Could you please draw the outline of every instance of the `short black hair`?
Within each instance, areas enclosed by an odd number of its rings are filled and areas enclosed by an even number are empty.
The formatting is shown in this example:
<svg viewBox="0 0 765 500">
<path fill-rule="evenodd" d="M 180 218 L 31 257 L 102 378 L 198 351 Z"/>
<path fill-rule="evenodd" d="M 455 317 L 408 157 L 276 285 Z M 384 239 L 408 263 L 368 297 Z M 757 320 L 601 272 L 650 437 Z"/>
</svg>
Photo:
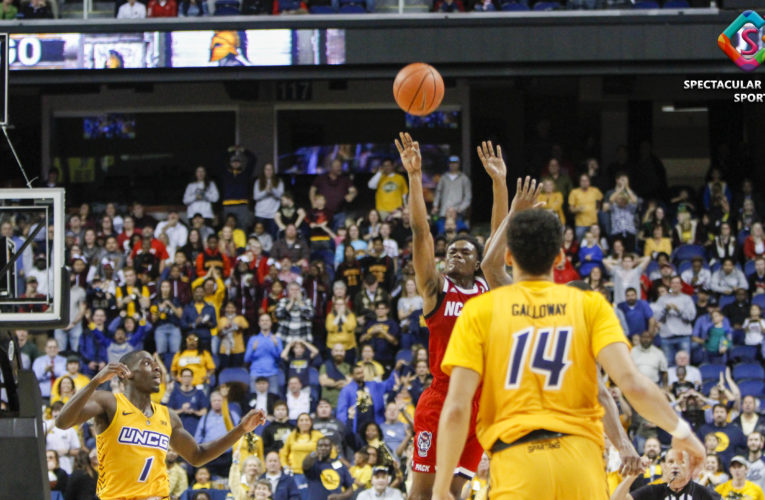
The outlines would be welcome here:
<svg viewBox="0 0 765 500">
<path fill-rule="evenodd" d="M 256 383 L 261 382 L 269 382 L 269 378 L 264 376 L 257 376 L 255 380 Z"/>
<path fill-rule="evenodd" d="M 632 291 L 633 292 L 637 293 L 637 291 L 634 287 L 630 287 L 625 290 L 625 295 L 628 292 Z"/>
<path fill-rule="evenodd" d="M 145 353 L 145 351 L 139 350 L 135 350 L 124 355 L 120 358 L 119 362 L 129 367 L 140 357 Z"/>
<path fill-rule="evenodd" d="M 513 260 L 521 268 L 532 275 L 541 275 L 549 273 L 555 259 L 559 254 L 562 243 L 563 230 L 560 222 L 554 214 L 545 210 L 533 209 L 518 213 L 511 218 L 507 232 L 508 246 L 512 254 Z"/>
<path fill-rule="evenodd" d="M 469 234 L 462 234 L 457 236 L 447 243 L 447 250 L 451 246 L 457 242 L 462 241 L 468 242 L 472 244 L 476 250 L 476 255 L 477 259 L 481 259 L 483 254 L 483 249 L 481 245 L 475 237 Z"/>
</svg>

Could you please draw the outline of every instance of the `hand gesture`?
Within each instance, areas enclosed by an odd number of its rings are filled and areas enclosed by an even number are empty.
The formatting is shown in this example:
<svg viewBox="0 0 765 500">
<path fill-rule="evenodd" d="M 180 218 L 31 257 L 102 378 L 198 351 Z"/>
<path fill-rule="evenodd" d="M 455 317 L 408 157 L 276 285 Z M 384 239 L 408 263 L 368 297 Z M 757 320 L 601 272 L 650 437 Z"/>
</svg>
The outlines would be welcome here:
<svg viewBox="0 0 765 500">
<path fill-rule="evenodd" d="M 641 457 L 637 453 L 633 446 L 630 444 L 619 450 L 621 461 L 619 472 L 623 478 L 634 474 L 641 474 L 645 470 L 645 466 L 641 461 Z"/>
<path fill-rule="evenodd" d="M 484 168 L 492 179 L 504 181 L 506 176 L 507 169 L 504 161 L 502 157 L 502 151 L 501 146 L 497 145 L 496 154 L 491 141 L 484 141 L 477 148 L 478 155 Z"/>
<path fill-rule="evenodd" d="M 516 193 L 511 203 L 510 209 L 514 214 L 525 210 L 543 207 L 545 203 L 536 201 L 542 189 L 542 183 L 537 183 L 537 181 L 528 176 L 524 179 L 520 178 L 517 179 Z"/>
<path fill-rule="evenodd" d="M 421 157 L 419 143 L 413 140 L 409 133 L 401 132 L 400 135 L 400 143 L 398 139 L 393 140 L 400 155 L 403 166 L 409 175 L 421 173 Z"/>
<path fill-rule="evenodd" d="M 120 378 L 125 378 L 129 377 L 131 373 L 127 366 L 121 363 L 108 363 L 99 373 L 95 375 L 93 379 L 100 385 L 110 380 L 116 376 Z"/>
<path fill-rule="evenodd" d="M 705 460 L 706 454 L 705 449 L 700 440 L 692 432 L 687 438 L 680 440 L 682 439 L 672 438 L 672 448 L 681 451 L 687 452 L 688 454 L 690 477 L 696 477 Z"/>
<path fill-rule="evenodd" d="M 256 428 L 266 422 L 266 413 L 261 409 L 249 411 L 242 419 L 240 423 L 243 429 L 247 432 L 252 432 Z"/>
</svg>

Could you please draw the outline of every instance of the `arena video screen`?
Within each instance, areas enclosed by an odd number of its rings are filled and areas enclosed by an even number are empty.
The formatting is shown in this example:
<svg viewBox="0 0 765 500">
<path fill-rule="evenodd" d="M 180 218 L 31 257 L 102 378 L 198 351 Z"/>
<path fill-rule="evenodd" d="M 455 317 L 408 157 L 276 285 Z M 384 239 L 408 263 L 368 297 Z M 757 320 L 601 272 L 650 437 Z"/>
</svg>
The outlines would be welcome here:
<svg viewBox="0 0 765 500">
<path fill-rule="evenodd" d="M 10 34 L 8 58 L 11 71 L 55 69 L 60 70 L 157 69 L 174 68 L 201 68 L 259 66 L 330 65 L 345 64 L 345 29 L 264 29 L 260 30 L 215 30 L 115 33 L 76 33 Z"/>
</svg>

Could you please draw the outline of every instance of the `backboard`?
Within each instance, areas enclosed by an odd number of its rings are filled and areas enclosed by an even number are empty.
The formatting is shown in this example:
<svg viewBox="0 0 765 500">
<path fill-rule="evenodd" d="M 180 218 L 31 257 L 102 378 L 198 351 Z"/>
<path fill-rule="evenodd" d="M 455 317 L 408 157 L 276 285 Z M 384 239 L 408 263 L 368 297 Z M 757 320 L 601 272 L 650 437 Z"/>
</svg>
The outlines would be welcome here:
<svg viewBox="0 0 765 500">
<path fill-rule="evenodd" d="M 65 192 L 63 188 L 0 189 L 0 328 L 47 329 L 67 325 L 69 320 L 69 291 L 68 274 L 65 264 Z"/>
</svg>

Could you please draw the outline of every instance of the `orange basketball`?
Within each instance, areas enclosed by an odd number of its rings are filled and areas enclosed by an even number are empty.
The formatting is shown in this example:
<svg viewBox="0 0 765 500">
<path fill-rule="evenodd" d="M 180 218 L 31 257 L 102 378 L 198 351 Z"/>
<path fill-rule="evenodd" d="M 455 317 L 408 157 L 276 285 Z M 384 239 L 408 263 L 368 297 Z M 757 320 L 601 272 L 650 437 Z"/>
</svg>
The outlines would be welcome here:
<svg viewBox="0 0 765 500">
<path fill-rule="evenodd" d="M 444 95 L 444 84 L 440 73 L 433 67 L 425 63 L 412 63 L 401 69 L 394 80 L 393 87 L 394 97 L 399 107 L 406 112 L 418 116 L 425 116 L 436 110 L 441 103 Z"/>
</svg>

